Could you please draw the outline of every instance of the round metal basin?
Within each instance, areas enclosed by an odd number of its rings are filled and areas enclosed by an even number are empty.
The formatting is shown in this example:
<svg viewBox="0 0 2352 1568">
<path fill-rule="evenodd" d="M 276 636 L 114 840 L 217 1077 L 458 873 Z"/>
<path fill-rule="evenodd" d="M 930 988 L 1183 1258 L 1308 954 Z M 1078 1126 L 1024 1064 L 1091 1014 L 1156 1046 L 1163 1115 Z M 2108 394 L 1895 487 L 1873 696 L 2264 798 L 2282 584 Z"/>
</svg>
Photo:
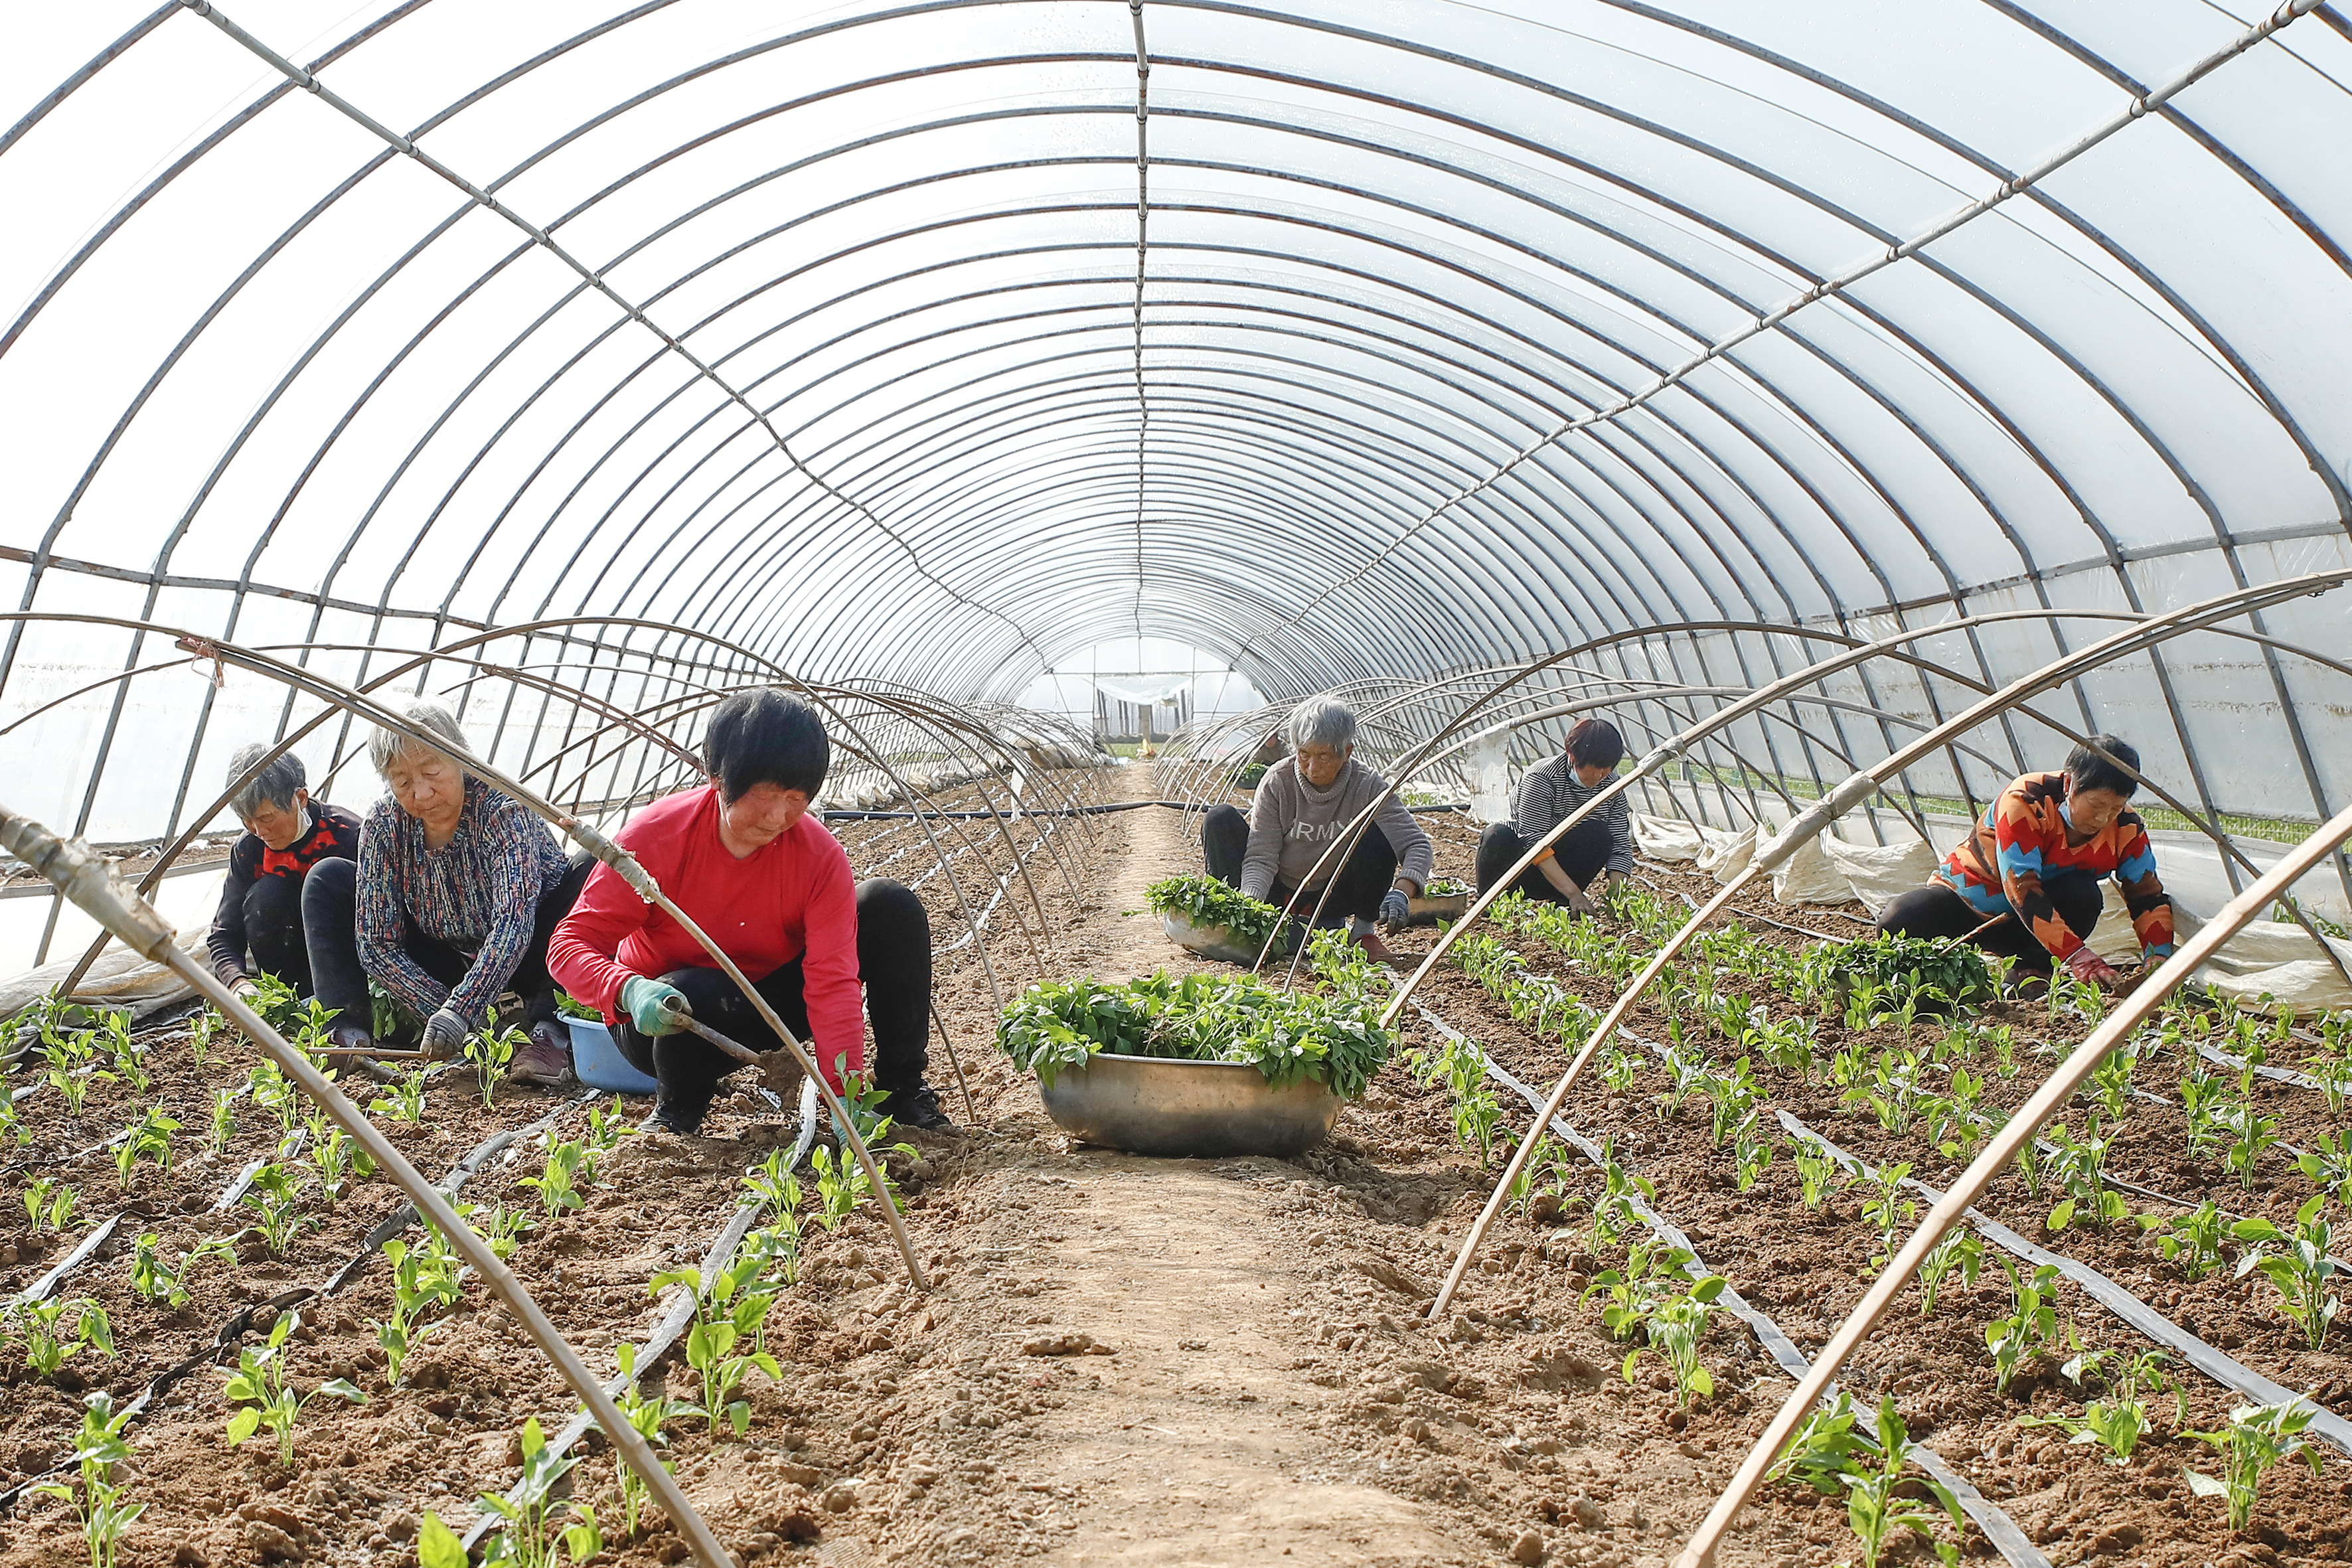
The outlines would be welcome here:
<svg viewBox="0 0 2352 1568">
<path fill-rule="evenodd" d="M 1229 927 L 1198 925 L 1178 912 L 1169 911 L 1162 914 L 1163 931 L 1178 944 L 1206 957 L 1244 966 L 1254 965 L 1258 956 L 1258 947 L 1240 941 Z"/>
<path fill-rule="evenodd" d="M 1309 1079 L 1274 1089 L 1254 1065 L 1161 1059 L 1097 1054 L 1086 1068 L 1062 1070 L 1052 1087 L 1039 1086 L 1046 1111 L 1059 1126 L 1084 1142 L 1148 1155 L 1205 1158 L 1251 1154 L 1287 1159 L 1327 1138 L 1343 1101 L 1326 1086 Z"/>
</svg>

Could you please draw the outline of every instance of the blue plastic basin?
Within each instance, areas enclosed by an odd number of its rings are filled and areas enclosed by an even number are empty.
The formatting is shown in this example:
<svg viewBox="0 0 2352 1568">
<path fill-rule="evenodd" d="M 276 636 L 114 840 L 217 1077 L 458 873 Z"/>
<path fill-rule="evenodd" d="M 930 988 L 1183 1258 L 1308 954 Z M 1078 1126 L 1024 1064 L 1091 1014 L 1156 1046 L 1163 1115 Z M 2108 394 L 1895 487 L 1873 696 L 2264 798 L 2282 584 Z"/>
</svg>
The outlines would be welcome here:
<svg viewBox="0 0 2352 1568">
<path fill-rule="evenodd" d="M 583 1084 L 598 1090 L 634 1095 L 650 1095 L 656 1093 L 656 1080 L 635 1068 L 620 1052 L 608 1028 L 601 1022 L 567 1017 L 572 1046 L 574 1074 Z"/>
</svg>

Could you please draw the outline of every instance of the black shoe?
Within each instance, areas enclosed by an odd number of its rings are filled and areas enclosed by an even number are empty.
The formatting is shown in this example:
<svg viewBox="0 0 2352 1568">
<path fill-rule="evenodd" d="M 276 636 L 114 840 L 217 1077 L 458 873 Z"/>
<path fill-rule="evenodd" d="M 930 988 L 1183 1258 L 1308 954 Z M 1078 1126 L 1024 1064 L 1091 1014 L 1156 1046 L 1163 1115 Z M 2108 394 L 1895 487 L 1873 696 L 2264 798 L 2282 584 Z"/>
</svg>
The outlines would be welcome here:
<svg viewBox="0 0 2352 1568">
<path fill-rule="evenodd" d="M 654 1110 L 642 1125 L 642 1130 L 647 1131 L 665 1131 L 682 1136 L 698 1136 L 714 1092 L 709 1087 L 692 1093 L 664 1083 L 657 1088 Z"/>
<path fill-rule="evenodd" d="M 940 1105 L 936 1094 L 927 1084 L 909 1089 L 893 1091 L 882 1101 L 879 1110 L 899 1125 L 934 1131 L 951 1130 L 954 1124 Z"/>
</svg>

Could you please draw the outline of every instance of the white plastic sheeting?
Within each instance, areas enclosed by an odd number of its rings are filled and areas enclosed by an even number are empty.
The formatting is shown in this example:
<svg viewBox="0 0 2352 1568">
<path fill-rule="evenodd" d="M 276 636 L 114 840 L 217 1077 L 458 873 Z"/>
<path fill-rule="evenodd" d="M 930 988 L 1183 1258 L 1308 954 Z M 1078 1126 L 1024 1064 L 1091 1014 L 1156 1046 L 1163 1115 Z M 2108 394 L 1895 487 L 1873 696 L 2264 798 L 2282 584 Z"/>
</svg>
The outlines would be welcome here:
<svg viewBox="0 0 2352 1568">
<path fill-rule="evenodd" d="M 598 615 L 692 627 L 712 678 L 884 679 L 959 700 L 1003 700 L 1107 637 L 1164 636 L 1214 654 L 1270 697 L 1517 662 L 1616 629 L 1715 622 L 1858 637 L 2017 612 L 1919 643 L 1940 674 L 1877 662 L 1832 677 L 1811 709 L 1738 725 L 1719 748 L 1795 780 L 1834 781 L 1966 700 L 2135 616 L 2352 559 L 2352 25 L 2340 5 L 1859 0 L 1402 0 L 1380 6 L 1146 0 L 1149 111 L 1124 0 L 364 1 L 80 2 L 15 8 L 1 60 L 0 603 L 34 614 L 133 617 L 276 647 L 347 679 L 484 626 Z M 2039 698 L 2053 720 L 2133 737 L 2153 774 L 2197 808 L 2317 821 L 2352 796 L 2352 679 L 2314 658 L 2352 647 L 2343 592 L 2169 644 Z M 46 763 L 28 784 L 46 819 L 113 841 L 174 830 L 235 749 L 309 714 L 250 682 L 212 696 L 170 669 L 76 690 L 171 658 L 167 637 L 48 619 L 0 627 L 0 746 Z M 1738 689 L 1820 651 L 1784 634 L 1709 628 L 1622 658 L 1628 677 Z M 1913 769 L 1909 788 L 1981 800 L 2009 773 L 2055 761 L 2048 730 L 2021 717 Z M 635 651 L 622 699 L 656 698 L 677 637 L 622 626 L 506 651 L 516 669 Z M 500 690 L 487 721 L 500 756 L 569 745 L 566 721 Z"/>
</svg>

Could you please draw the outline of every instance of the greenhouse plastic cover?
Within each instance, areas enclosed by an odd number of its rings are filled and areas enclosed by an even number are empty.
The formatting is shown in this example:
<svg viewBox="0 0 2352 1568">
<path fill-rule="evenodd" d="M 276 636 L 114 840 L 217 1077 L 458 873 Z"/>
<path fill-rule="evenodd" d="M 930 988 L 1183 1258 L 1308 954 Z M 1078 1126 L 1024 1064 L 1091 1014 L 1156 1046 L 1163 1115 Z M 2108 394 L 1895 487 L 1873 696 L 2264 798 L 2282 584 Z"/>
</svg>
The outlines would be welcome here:
<svg viewBox="0 0 2352 1568">
<path fill-rule="evenodd" d="M 1106 637 L 1167 637 L 1221 658 L 1271 697 L 1515 664 L 1609 634 L 1682 625 L 1677 679 L 1736 687 L 1810 655 L 1767 626 L 1859 637 L 2017 611 L 1918 644 L 1945 668 L 1998 686 L 2137 616 L 2352 562 L 2352 19 L 2310 0 L 2268 11 L 2179 0 L 1265 5 L 1207 0 L 937 0 L 888 5 L 544 0 L 126 5 L 15 7 L 0 64 L 0 713 L 10 806 L 103 842 L 149 841 L 188 826 L 237 747 L 318 710 L 264 681 L 198 682 L 159 626 L 270 648 L 343 681 L 494 626 L 602 616 L 609 643 L 710 661 L 1000 703 Z M 2294 599 L 2068 681 L 2052 710 L 2136 739 L 2148 770 L 2207 809 L 2311 823 L 2352 801 L 2342 593 Z M 2045 735 L 1992 733 L 1930 765 L 1971 800 L 2052 754 Z M 1944 716 L 1958 687 L 1900 672 L 1843 675 L 1824 689 L 1861 715 Z M 487 699 L 466 717 L 489 752 L 530 743 L 533 712 Z M 320 773 L 352 744 L 331 725 L 305 752 Z"/>
</svg>

